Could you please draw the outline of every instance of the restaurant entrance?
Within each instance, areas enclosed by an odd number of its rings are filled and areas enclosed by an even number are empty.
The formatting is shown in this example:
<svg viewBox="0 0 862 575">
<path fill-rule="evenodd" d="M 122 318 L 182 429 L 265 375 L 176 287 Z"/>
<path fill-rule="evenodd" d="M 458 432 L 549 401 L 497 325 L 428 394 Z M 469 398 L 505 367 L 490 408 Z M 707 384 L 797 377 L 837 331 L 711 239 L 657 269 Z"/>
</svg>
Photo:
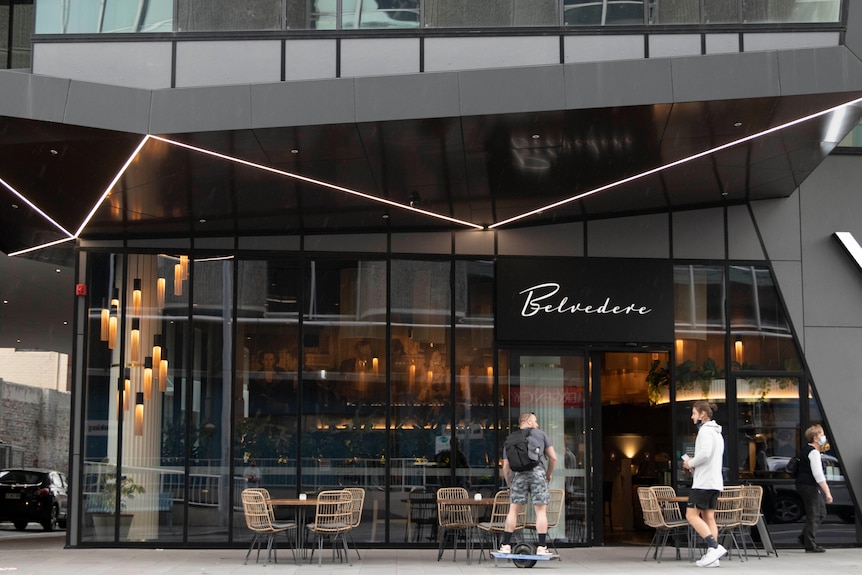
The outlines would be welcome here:
<svg viewBox="0 0 862 575">
<path fill-rule="evenodd" d="M 591 545 L 648 543 L 651 533 L 645 529 L 637 496 L 637 487 L 647 485 L 672 485 L 672 417 L 670 403 L 655 401 L 650 394 L 655 391 L 654 377 L 658 369 L 667 364 L 669 354 L 666 350 L 634 351 L 599 351 L 591 353 L 592 402 L 592 451 L 595 455 L 593 467 L 595 471 L 592 484 L 593 500 L 593 531 L 596 535 Z"/>
</svg>

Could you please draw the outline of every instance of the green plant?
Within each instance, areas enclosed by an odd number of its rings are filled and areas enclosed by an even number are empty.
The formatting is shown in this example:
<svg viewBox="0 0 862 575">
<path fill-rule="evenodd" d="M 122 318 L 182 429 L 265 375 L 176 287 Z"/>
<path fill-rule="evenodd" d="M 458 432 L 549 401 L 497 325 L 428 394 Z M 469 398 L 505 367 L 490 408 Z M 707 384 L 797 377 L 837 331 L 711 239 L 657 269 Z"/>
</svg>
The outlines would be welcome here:
<svg viewBox="0 0 862 575">
<path fill-rule="evenodd" d="M 646 381 L 648 385 L 648 397 L 651 405 L 655 405 L 659 403 L 662 398 L 664 389 L 669 390 L 670 384 L 670 375 L 665 363 L 663 366 L 660 360 L 656 359 L 652 363 L 649 371 L 646 377 Z"/>
<path fill-rule="evenodd" d="M 116 508 L 117 485 L 117 479 L 116 472 L 103 474 L 100 489 L 103 507 L 110 510 Z M 128 500 L 134 499 L 135 495 L 145 493 L 144 487 L 135 482 L 129 475 L 122 475 L 120 481 L 120 509 L 125 511 Z"/>
<path fill-rule="evenodd" d="M 712 358 L 707 358 L 698 369 L 693 361 L 687 360 L 675 367 L 673 371 L 673 382 L 677 391 L 693 390 L 698 386 L 705 397 L 709 394 L 712 380 L 724 378 L 725 373 Z M 646 377 L 648 388 L 648 396 L 651 404 L 655 405 L 665 396 L 665 390 L 669 390 L 671 381 L 671 374 L 666 364 L 662 364 L 660 360 L 654 360 Z"/>
</svg>

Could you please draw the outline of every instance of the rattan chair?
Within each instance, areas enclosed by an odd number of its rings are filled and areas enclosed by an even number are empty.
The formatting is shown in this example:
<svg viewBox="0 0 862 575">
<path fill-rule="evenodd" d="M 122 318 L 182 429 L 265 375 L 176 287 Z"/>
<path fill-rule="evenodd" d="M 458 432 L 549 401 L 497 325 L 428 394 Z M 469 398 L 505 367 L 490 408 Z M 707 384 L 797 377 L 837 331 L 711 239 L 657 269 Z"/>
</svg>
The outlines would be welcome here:
<svg viewBox="0 0 862 575">
<path fill-rule="evenodd" d="M 676 558 L 680 560 L 679 537 L 688 531 L 688 523 L 685 519 L 669 521 L 666 520 L 661 506 L 654 491 L 648 487 L 639 487 L 637 493 L 642 509 L 645 524 L 655 530 L 653 537 L 644 557 L 645 562 L 652 549 L 654 558 L 660 563 L 669 537 L 674 536 L 676 551 Z"/>
<path fill-rule="evenodd" d="M 472 537 L 476 524 L 470 504 L 452 502 L 452 500 L 467 499 L 468 494 L 466 489 L 459 487 L 446 487 L 438 489 L 437 494 L 439 539 L 438 562 L 443 554 L 446 538 L 450 536 L 453 538 L 453 562 L 456 558 L 459 535 L 463 533 L 468 565 L 471 559 Z"/>
<path fill-rule="evenodd" d="M 747 558 L 748 541 L 755 551 L 759 560 L 760 558 L 759 550 L 751 534 L 751 530 L 756 527 L 761 517 L 761 506 L 763 491 L 762 485 L 743 485 L 741 491 L 742 501 L 742 509 L 740 519 L 739 535 L 745 557 Z"/>
<path fill-rule="evenodd" d="M 552 546 L 556 554 L 557 550 L 555 543 L 554 538 L 550 536 L 550 531 L 557 526 L 563 511 L 563 507 L 565 498 L 565 491 L 562 489 L 549 489 L 550 499 L 547 507 L 548 535 L 546 545 Z M 525 526 L 525 532 L 530 533 L 530 538 L 538 542 L 538 534 L 536 530 L 535 513 L 533 506 L 529 505 L 526 513 L 527 519 Z"/>
<path fill-rule="evenodd" d="M 357 558 L 361 560 L 358 548 L 352 536 L 352 532 L 360 525 L 363 511 L 366 492 L 364 488 L 357 487 L 343 489 L 351 494 L 352 503 L 351 508 L 351 529 L 345 534 L 353 545 L 357 554 Z"/>
<path fill-rule="evenodd" d="M 742 490 L 741 486 L 725 486 L 718 498 L 715 514 L 715 519 L 719 534 L 718 540 L 728 540 L 728 560 L 732 557 L 733 546 L 735 547 L 739 558 L 743 558 L 740 546 L 736 536 L 741 526 L 743 503 Z"/>
<path fill-rule="evenodd" d="M 317 543 L 319 554 L 319 565 L 322 565 L 322 553 L 325 540 L 332 540 L 333 560 L 335 559 L 337 544 L 340 538 L 345 557 L 350 565 L 349 550 L 346 539 L 346 535 L 352 527 L 353 523 L 352 515 L 353 499 L 350 493 L 345 490 L 331 490 L 318 493 L 314 522 L 306 526 L 310 533 L 314 534 Z M 314 546 L 312 546 L 312 551 L 309 561 L 313 560 Z M 341 559 L 341 549 L 338 549 L 337 554 Z"/>
<path fill-rule="evenodd" d="M 275 524 L 272 519 L 272 508 L 266 495 L 257 488 L 244 490 L 241 494 L 244 514 L 247 526 L 254 534 L 253 538 L 243 564 L 246 564 L 252 550 L 257 548 L 256 562 L 259 561 L 260 550 L 265 536 L 266 540 L 267 561 L 277 562 L 277 534 L 285 533 L 291 542 L 290 533 L 294 534 L 291 547 L 295 562 L 297 561 L 296 544 L 296 524 L 292 522 L 279 524 Z"/>
<path fill-rule="evenodd" d="M 495 550 L 499 548 L 499 537 L 505 530 L 506 522 L 510 507 L 510 493 L 508 489 L 504 489 L 497 492 L 495 496 L 490 517 L 488 521 L 480 521 L 476 526 L 482 536 L 480 539 L 480 563 L 484 556 L 485 542 L 487 539 L 491 550 Z M 522 511 L 518 515 L 516 520 L 515 531 L 522 530 L 525 526 L 526 513 Z"/>
</svg>

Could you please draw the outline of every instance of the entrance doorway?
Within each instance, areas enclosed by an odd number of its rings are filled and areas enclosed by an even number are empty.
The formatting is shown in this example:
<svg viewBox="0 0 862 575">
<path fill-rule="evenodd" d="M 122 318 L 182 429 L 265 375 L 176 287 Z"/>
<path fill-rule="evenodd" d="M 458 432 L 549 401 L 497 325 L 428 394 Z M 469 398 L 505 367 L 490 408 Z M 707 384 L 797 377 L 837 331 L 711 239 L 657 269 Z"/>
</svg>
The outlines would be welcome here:
<svg viewBox="0 0 862 575">
<path fill-rule="evenodd" d="M 593 491 L 597 496 L 594 500 L 594 529 L 601 537 L 597 544 L 615 544 L 648 543 L 652 533 L 645 528 L 637 494 L 637 487 L 648 485 L 670 485 L 672 478 L 672 415 L 670 403 L 656 401 L 655 388 L 651 389 L 650 384 L 659 369 L 667 365 L 669 355 L 667 351 L 639 351 L 635 352 L 623 351 L 604 351 L 591 353 L 592 402 L 593 426 L 597 432 L 593 436 L 593 451 L 596 455 Z"/>
<path fill-rule="evenodd" d="M 645 528 L 636 492 L 638 485 L 671 484 L 671 438 L 672 420 L 670 403 L 651 398 L 649 382 L 651 372 L 666 367 L 669 351 L 588 351 L 582 348 L 563 350 L 500 350 L 500 394 L 506 401 L 510 425 L 516 425 L 519 414 L 524 411 L 535 412 L 541 428 L 548 434 L 555 448 L 558 460 L 551 487 L 565 490 L 565 502 L 559 525 L 549 532 L 555 540 L 577 545 L 648 543 L 652 533 Z"/>
</svg>

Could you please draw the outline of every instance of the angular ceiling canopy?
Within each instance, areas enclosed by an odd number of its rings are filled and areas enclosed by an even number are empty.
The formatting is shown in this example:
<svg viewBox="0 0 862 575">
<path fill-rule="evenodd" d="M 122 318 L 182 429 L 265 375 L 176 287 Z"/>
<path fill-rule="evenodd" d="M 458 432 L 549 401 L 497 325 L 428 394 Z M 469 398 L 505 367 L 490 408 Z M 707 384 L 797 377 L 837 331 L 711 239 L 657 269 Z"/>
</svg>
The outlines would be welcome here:
<svg viewBox="0 0 862 575">
<path fill-rule="evenodd" d="M 861 93 L 841 93 L 523 113 L 174 134 L 163 138 L 0 116 L 0 249 L 6 253 L 51 260 L 67 257 L 74 239 L 435 231 L 539 225 L 789 196 L 862 116 Z"/>
</svg>

